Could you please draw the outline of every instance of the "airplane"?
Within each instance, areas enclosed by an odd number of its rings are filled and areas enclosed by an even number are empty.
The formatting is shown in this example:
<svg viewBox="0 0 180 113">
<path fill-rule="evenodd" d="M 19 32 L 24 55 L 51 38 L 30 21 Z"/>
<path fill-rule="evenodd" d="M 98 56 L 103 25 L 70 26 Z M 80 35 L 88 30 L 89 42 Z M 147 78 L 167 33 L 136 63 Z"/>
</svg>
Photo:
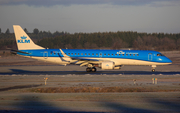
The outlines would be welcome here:
<svg viewBox="0 0 180 113">
<path fill-rule="evenodd" d="M 103 70 L 108 70 L 121 69 L 122 66 L 127 65 L 148 65 L 152 67 L 152 72 L 156 72 L 155 71 L 156 66 L 161 65 L 167 65 L 172 64 L 172 61 L 168 58 L 159 52 L 155 51 L 147 50 L 102 50 L 96 49 L 98 50 L 92 49 L 51 49 L 45 48 L 35 44 L 31 39 L 19 25 L 13 25 L 18 50 L 13 50 L 11 51 L 15 53 L 22 56 L 39 60 L 49 62 L 56 63 L 62 65 L 74 64 L 82 66 L 87 66 L 86 71 L 89 72 L 96 72 L 96 67 L 100 68 Z"/>
</svg>

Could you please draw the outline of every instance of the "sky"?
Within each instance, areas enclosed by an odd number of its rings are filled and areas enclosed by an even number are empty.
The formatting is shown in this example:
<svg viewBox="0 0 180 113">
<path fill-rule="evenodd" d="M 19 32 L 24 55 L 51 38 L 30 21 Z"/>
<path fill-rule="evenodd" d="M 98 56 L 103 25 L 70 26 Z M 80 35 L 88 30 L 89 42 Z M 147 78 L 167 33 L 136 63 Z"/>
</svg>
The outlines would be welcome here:
<svg viewBox="0 0 180 113">
<path fill-rule="evenodd" d="M 20 25 L 23 29 L 26 28 L 30 32 L 32 32 L 35 27 L 41 31 L 48 31 L 53 32 L 57 31 L 61 32 L 62 31 L 72 33 L 79 33 L 106 32 L 129 31 L 137 32 L 158 33 L 180 33 L 180 0 L 0 0 L 0 27 L 3 33 L 9 28 L 11 33 L 13 32 L 13 25 Z"/>
</svg>

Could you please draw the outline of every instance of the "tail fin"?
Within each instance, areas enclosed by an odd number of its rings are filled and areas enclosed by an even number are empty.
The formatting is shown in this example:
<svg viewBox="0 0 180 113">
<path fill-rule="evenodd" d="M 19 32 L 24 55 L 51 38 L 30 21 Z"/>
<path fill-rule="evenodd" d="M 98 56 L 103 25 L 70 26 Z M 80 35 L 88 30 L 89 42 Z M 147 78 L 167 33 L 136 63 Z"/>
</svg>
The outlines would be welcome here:
<svg viewBox="0 0 180 113">
<path fill-rule="evenodd" d="M 35 44 L 31 39 L 24 31 L 19 25 L 13 25 L 15 36 L 18 49 L 19 50 L 26 50 L 41 49 L 46 49 L 42 47 Z"/>
</svg>

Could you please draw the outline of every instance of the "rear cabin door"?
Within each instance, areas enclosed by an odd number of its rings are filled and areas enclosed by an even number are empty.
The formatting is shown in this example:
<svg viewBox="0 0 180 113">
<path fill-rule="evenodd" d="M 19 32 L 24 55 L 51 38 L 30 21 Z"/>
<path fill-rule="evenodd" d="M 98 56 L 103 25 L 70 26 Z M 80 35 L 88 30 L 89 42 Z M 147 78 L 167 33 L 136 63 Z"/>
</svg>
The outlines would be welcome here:
<svg viewBox="0 0 180 113">
<path fill-rule="evenodd" d="M 46 51 L 44 51 L 43 55 L 44 59 L 47 59 L 48 57 L 48 52 Z"/>
</svg>

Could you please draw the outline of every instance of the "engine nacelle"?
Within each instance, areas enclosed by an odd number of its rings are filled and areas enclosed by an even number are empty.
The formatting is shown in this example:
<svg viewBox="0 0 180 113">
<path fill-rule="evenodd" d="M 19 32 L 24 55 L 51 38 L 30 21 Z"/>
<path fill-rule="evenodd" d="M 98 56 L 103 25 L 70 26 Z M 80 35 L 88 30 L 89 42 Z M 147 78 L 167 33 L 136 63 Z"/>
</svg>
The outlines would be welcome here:
<svg viewBox="0 0 180 113">
<path fill-rule="evenodd" d="M 110 62 L 102 62 L 100 66 L 101 68 L 105 70 L 108 69 L 114 69 L 115 65 L 114 62 L 108 61 Z"/>
<path fill-rule="evenodd" d="M 121 66 L 117 66 L 115 67 L 113 68 L 115 69 L 121 69 Z"/>
</svg>

